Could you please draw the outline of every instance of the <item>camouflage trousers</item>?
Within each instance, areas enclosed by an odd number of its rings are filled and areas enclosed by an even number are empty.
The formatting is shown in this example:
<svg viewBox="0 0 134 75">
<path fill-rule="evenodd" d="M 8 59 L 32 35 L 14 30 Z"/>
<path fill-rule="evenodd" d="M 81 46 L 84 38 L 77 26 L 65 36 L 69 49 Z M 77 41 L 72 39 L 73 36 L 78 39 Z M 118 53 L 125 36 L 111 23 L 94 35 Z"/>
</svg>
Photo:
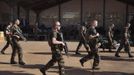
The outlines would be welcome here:
<svg viewBox="0 0 134 75">
<path fill-rule="evenodd" d="M 91 52 L 87 55 L 80 59 L 82 62 L 85 62 L 91 59 L 93 59 L 93 66 L 98 66 L 100 62 L 100 57 L 98 52 L 98 48 L 96 48 L 96 43 L 88 43 L 89 46 L 91 50 Z"/>
<path fill-rule="evenodd" d="M 87 51 L 88 53 L 89 51 L 89 49 L 87 44 L 84 39 L 80 39 L 79 43 L 76 49 L 76 52 L 79 52 L 80 47 L 81 49 L 82 43 Z"/>
<path fill-rule="evenodd" d="M 119 54 L 122 49 L 124 48 L 125 52 L 127 52 L 129 56 L 130 54 L 131 56 L 131 51 L 129 42 L 124 43 L 126 42 L 123 40 L 120 42 L 120 45 L 116 52 L 116 54 Z"/>
<path fill-rule="evenodd" d="M 16 54 L 18 54 L 18 56 L 19 62 L 23 62 L 23 54 L 22 49 L 17 39 L 13 38 L 12 39 L 12 43 L 13 49 L 11 57 L 11 61 L 14 61 L 15 59 Z"/>
<path fill-rule="evenodd" d="M 64 67 L 64 63 L 62 54 L 60 50 L 58 49 L 54 50 L 52 50 L 52 59 L 45 65 L 44 70 L 46 71 L 47 70 L 51 67 L 57 62 L 58 62 L 59 71 L 59 75 L 65 75 Z"/>
</svg>

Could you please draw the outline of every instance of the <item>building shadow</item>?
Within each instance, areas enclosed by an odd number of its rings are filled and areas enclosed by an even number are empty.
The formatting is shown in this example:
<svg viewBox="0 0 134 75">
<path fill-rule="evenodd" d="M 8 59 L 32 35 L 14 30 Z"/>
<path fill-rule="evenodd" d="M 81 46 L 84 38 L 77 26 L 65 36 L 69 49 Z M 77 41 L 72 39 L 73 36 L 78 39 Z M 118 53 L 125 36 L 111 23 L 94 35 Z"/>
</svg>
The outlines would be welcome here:
<svg viewBox="0 0 134 75">
<path fill-rule="evenodd" d="M 51 55 L 53 53 L 49 52 L 29 52 L 27 53 L 32 54 L 43 55 Z"/>
<path fill-rule="evenodd" d="M 45 65 L 42 64 L 28 64 L 24 65 L 12 65 L 15 66 L 22 68 L 34 69 L 38 69 L 42 67 L 43 66 Z"/>
<path fill-rule="evenodd" d="M 134 73 L 130 73 L 118 72 L 106 71 L 102 71 L 89 69 L 84 69 L 76 67 L 69 67 L 65 66 L 65 71 L 66 75 L 134 75 Z M 55 73 L 59 73 L 59 71 L 60 70 L 56 71 L 51 70 L 46 72 L 50 73 L 48 72 Z M 56 67 L 52 67 L 58 69 L 57 65 Z"/>
<path fill-rule="evenodd" d="M 0 52 L 0 55 L 11 55 L 11 53 L 6 53 L 5 51 L 5 54 L 1 54 Z"/>
<path fill-rule="evenodd" d="M 84 50 L 79 50 L 80 53 L 86 53 L 88 51 Z M 74 53 L 77 51 L 75 50 L 71 50 L 68 52 Z"/>
<path fill-rule="evenodd" d="M 129 73 L 117 72 L 104 71 L 100 72 L 96 71 L 89 71 L 81 69 L 75 68 L 74 69 L 68 70 L 66 72 L 67 75 L 76 75 L 77 74 L 78 75 L 134 75 L 134 73 L 130 73 L 130 74 Z"/>
<path fill-rule="evenodd" d="M 108 51 L 110 50 L 102 50 L 98 52 L 105 53 L 117 53 L 115 52 L 117 51 L 113 50 L 110 52 Z M 125 52 L 120 52 L 123 53 Z"/>
<path fill-rule="evenodd" d="M 52 53 L 50 52 L 29 52 L 27 53 L 32 54 L 43 55 L 52 55 Z M 77 54 L 73 53 L 72 55 L 72 51 L 69 51 L 68 54 L 70 56 L 78 57 L 82 57 L 86 55 L 88 54 L 75 55 Z M 66 55 L 64 52 L 63 55 Z"/>
<path fill-rule="evenodd" d="M 33 75 L 35 74 L 24 73 L 22 72 L 24 71 L 0 71 L 0 75 Z"/>
<path fill-rule="evenodd" d="M 101 56 L 101 60 L 105 60 L 116 61 L 123 61 L 134 62 L 134 59 L 132 58 L 127 58 L 121 57 L 109 56 Z"/>
<path fill-rule="evenodd" d="M 69 56 L 76 57 L 83 57 L 87 55 L 88 54 L 79 54 L 81 55 L 73 54 L 68 54 Z"/>
<path fill-rule="evenodd" d="M 66 75 L 134 75 L 134 73 L 127 73 L 121 72 L 107 71 L 93 70 L 89 68 L 85 68 L 85 69 L 77 67 L 75 67 L 65 66 L 65 71 Z M 22 73 L 21 71 L 19 72 L 12 72 L 4 71 L 0 71 L 0 75 L 32 75 L 34 74 Z M 20 66 L 18 67 L 25 68 L 34 69 L 38 69 L 44 66 L 45 65 L 39 64 L 29 64 L 27 65 Z M 52 67 L 46 72 L 51 73 L 59 73 L 59 71 L 58 66 L 54 66 Z M 58 69 L 56 71 L 51 69 Z M 17 66 L 16 64 L 15 66 Z"/>
<path fill-rule="evenodd" d="M 11 64 L 8 62 L 0 62 L 0 64 Z"/>
</svg>

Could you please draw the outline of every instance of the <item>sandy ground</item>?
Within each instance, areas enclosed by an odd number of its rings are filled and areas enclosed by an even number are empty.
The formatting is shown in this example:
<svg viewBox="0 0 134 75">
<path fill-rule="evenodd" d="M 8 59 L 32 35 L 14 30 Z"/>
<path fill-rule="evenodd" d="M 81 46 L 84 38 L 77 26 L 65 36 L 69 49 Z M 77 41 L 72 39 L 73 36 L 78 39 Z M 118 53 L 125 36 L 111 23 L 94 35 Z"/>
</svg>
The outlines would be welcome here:
<svg viewBox="0 0 134 75">
<path fill-rule="evenodd" d="M 65 65 L 66 75 L 134 75 L 134 58 L 128 58 L 128 55 L 125 53 L 124 52 L 120 53 L 121 57 L 119 58 L 114 57 L 114 53 L 116 52 L 108 53 L 110 52 L 103 52 L 100 48 L 101 61 L 100 65 L 101 69 L 99 70 L 91 70 L 92 65 L 91 65 L 93 61 L 91 60 L 85 63 L 83 68 L 80 64 L 78 60 L 87 54 L 86 51 L 82 45 L 82 48 L 80 50 L 82 55 L 75 55 L 75 53 L 74 52 L 78 44 L 78 42 L 67 42 L 70 52 L 69 50 L 69 57 L 64 56 Z M 51 52 L 49 47 L 46 41 L 30 41 L 26 42 L 20 42 L 24 51 L 24 60 L 26 63 L 26 65 L 22 66 L 17 65 L 19 64 L 13 65 L 10 64 L 11 51 L 12 53 L 11 47 L 8 48 L 5 53 L 7 53 L 4 55 L 0 54 L 0 75 L 42 75 L 39 70 L 39 69 L 41 66 L 46 64 L 51 58 Z M 56 63 L 55 66 L 51 68 L 47 71 L 47 75 L 58 75 L 58 68 Z M 5 44 L 5 42 L 0 42 L 0 50 Z M 132 48 L 131 46 L 133 55 L 134 55 L 133 51 L 134 53 L 133 46 Z M 16 55 L 16 62 L 18 58 Z"/>
</svg>

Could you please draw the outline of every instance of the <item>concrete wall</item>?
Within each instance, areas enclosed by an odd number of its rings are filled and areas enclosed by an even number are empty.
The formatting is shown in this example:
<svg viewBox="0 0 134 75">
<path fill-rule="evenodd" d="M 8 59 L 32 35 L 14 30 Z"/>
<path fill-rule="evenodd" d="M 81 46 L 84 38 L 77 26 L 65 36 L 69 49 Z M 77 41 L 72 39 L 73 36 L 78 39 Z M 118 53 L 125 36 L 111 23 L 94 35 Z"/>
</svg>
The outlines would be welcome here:
<svg viewBox="0 0 134 75">
<path fill-rule="evenodd" d="M 124 24 L 125 23 L 126 9 L 126 4 L 123 3 L 115 0 L 106 0 L 106 26 L 110 24 L 109 23 L 113 22 L 117 25 L 120 26 Z M 61 11 L 62 21 L 64 25 L 75 25 L 80 24 L 80 0 L 73 0 L 62 4 L 61 7 Z M 102 26 L 103 22 L 103 0 L 83 0 L 83 14 L 84 18 L 83 16 L 84 21 L 87 21 L 89 17 L 94 17 L 98 19 L 99 21 L 99 25 Z M 41 16 L 45 17 L 46 16 L 52 15 L 57 17 L 58 15 L 58 6 L 51 8 L 42 12 Z M 64 18 L 65 13 L 66 14 L 72 14 L 72 16 L 75 15 L 77 15 L 73 18 Z M 130 5 L 129 6 L 129 12 L 133 13 L 134 12 L 133 8 L 134 10 L 134 7 Z M 49 18 L 45 18 L 45 19 L 41 21 L 46 21 L 44 20 L 48 21 Z M 46 25 L 51 23 L 44 22 Z M 49 22 L 51 21 L 50 19 Z"/>
<path fill-rule="evenodd" d="M 40 22 L 46 25 L 50 25 L 49 26 L 52 24 L 53 20 L 53 19 L 58 20 L 58 12 L 59 14 L 58 6 L 56 6 L 51 8 L 50 8 L 44 11 L 40 14 Z"/>
<path fill-rule="evenodd" d="M 8 6 L 9 5 L 4 2 L 1 2 L 0 0 L 0 23 L 2 24 L 6 22 L 8 22 L 8 21 L 10 18 L 10 7 Z"/>
<path fill-rule="evenodd" d="M 115 0 L 106 0 L 106 25 L 108 25 L 111 21 L 118 25 L 119 26 L 124 24 L 125 23 L 126 9 L 126 4 L 123 3 Z M 80 24 L 80 0 L 73 0 L 62 4 L 61 7 L 61 16 L 62 20 L 61 20 L 64 25 L 76 25 Z M 83 20 L 86 21 L 87 21 L 89 17 L 96 17 L 99 21 L 99 25 L 102 26 L 103 22 L 103 0 L 83 0 Z M 52 23 L 53 18 L 57 20 L 58 20 L 58 15 L 59 17 L 58 12 L 59 14 L 58 6 L 56 6 L 51 8 L 50 8 L 41 12 L 40 17 L 40 22 L 46 25 L 49 25 L 49 27 Z M 10 20 L 12 16 L 16 16 L 17 12 L 15 9 L 14 13 L 15 11 L 14 15 L 11 16 L 11 11 L 12 13 L 10 6 L 6 3 L 0 1 L 0 23 L 6 23 Z M 36 20 L 36 13 L 34 11 L 30 11 L 29 21 L 31 22 L 28 22 L 32 25 L 34 25 Z M 22 18 L 26 19 L 26 13 L 25 8 L 24 10 L 21 6 L 20 11 L 20 18 Z M 134 6 L 129 5 L 129 13 L 132 13 L 130 14 L 128 15 L 132 15 L 134 12 Z M 13 8 L 16 9 L 16 7 Z"/>
<path fill-rule="evenodd" d="M 134 6 L 130 5 L 129 6 L 129 12 L 132 13 L 130 12 L 134 13 Z"/>
</svg>

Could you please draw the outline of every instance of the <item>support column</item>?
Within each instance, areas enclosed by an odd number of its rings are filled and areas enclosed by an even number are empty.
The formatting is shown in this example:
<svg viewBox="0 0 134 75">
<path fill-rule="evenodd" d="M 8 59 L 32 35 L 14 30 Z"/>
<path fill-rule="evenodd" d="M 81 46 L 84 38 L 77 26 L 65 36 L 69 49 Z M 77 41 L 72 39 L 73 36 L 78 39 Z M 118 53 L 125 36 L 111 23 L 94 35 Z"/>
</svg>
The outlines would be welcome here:
<svg viewBox="0 0 134 75">
<path fill-rule="evenodd" d="M 14 10 L 13 6 L 10 6 L 10 20 L 13 21 L 14 19 Z"/>
<path fill-rule="evenodd" d="M 42 12 L 38 11 L 36 13 L 36 21 L 38 24 L 39 26 L 40 24 L 40 13 Z"/>
<path fill-rule="evenodd" d="M 126 3 L 126 22 L 125 23 L 129 22 L 128 21 L 128 12 L 129 14 L 128 10 L 129 12 L 128 3 Z"/>
<path fill-rule="evenodd" d="M 103 0 L 103 26 L 105 29 L 105 21 L 106 15 L 105 17 L 106 11 L 106 0 Z"/>
<path fill-rule="evenodd" d="M 13 1 L 9 2 L 8 3 L 8 4 L 10 8 L 10 19 L 12 22 L 15 18 L 14 13 L 15 15 L 15 2 Z"/>
<path fill-rule="evenodd" d="M 17 3 L 17 18 L 20 19 L 20 7 Z"/>
<path fill-rule="evenodd" d="M 10 20 L 12 21 L 20 17 L 20 6 L 18 5 L 18 1 L 16 0 L 10 0 L 6 3 L 9 5 L 10 9 Z"/>
<path fill-rule="evenodd" d="M 29 22 L 30 10 L 29 9 L 26 9 L 26 19 L 29 26 Z"/>
<path fill-rule="evenodd" d="M 61 23 L 61 0 L 59 0 L 58 9 L 59 9 L 58 18 L 58 19 Z"/>
<path fill-rule="evenodd" d="M 80 23 L 82 26 L 83 20 L 83 0 L 80 0 Z"/>
</svg>

